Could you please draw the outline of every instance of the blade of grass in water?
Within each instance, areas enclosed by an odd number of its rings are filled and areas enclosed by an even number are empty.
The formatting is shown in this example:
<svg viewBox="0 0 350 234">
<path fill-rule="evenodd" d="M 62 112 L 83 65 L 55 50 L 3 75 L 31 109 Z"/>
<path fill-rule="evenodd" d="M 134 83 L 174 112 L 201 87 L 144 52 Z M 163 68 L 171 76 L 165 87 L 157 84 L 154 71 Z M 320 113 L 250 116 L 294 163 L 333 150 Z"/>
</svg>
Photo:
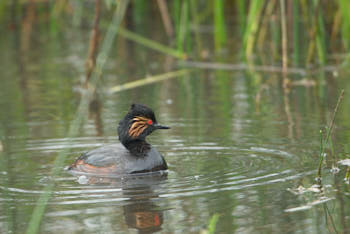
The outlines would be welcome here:
<svg viewBox="0 0 350 234">
<path fill-rule="evenodd" d="M 210 234 L 214 234 L 216 229 L 216 225 L 218 221 L 219 217 L 219 214 L 214 214 L 211 218 L 208 225 L 208 233 Z"/>
<path fill-rule="evenodd" d="M 194 27 L 196 27 L 197 28 L 194 33 L 196 50 L 197 50 L 197 54 L 199 57 L 202 50 L 202 44 L 201 39 L 198 28 L 200 24 L 198 12 L 198 7 L 197 9 L 198 4 L 197 0 L 191 0 L 190 2 L 191 14 Z"/>
<path fill-rule="evenodd" d="M 184 69 L 173 72 L 170 72 L 163 74 L 149 77 L 126 83 L 126 84 L 119 85 L 111 88 L 109 92 L 114 93 L 130 89 L 146 85 L 148 84 L 157 82 L 173 78 L 185 75 L 189 73 L 191 71 L 188 69 Z"/>
<path fill-rule="evenodd" d="M 147 12 L 149 5 L 147 1 L 148 0 L 138 0 L 133 2 L 133 7 L 131 8 L 132 12 L 132 18 L 136 25 L 137 24 L 143 24 L 143 22 L 147 16 L 146 12 Z M 114 1 L 116 0 L 111 0 Z"/>
<path fill-rule="evenodd" d="M 56 34 L 60 31 L 60 27 L 63 25 L 60 22 L 62 13 L 67 3 L 65 0 L 56 0 L 54 4 L 50 13 L 50 32 L 54 35 L 58 35 Z"/>
<path fill-rule="evenodd" d="M 333 115 L 328 127 L 327 126 L 326 136 L 325 140 L 323 140 L 322 131 L 320 131 L 321 137 L 320 156 L 319 154 L 320 160 L 317 174 L 317 178 L 319 179 L 319 181 L 321 180 L 322 170 L 322 165 L 324 158 L 324 153 L 327 146 L 328 145 L 330 136 L 334 125 L 337 112 L 340 104 L 344 96 L 344 89 L 343 89 L 340 94 L 335 108 L 333 114 Z"/>
<path fill-rule="evenodd" d="M 243 35 L 245 30 L 246 22 L 246 1 L 244 0 L 238 0 L 237 3 L 237 8 L 238 16 L 239 20 L 240 28 L 241 35 Z"/>
<path fill-rule="evenodd" d="M 173 17 L 173 19 L 175 26 L 176 33 L 178 33 L 180 24 L 181 10 L 181 0 L 174 0 L 170 3 L 172 3 L 171 10 Z"/>
<path fill-rule="evenodd" d="M 342 26 L 341 31 L 342 29 L 342 36 L 345 49 L 347 49 L 348 54 L 349 53 L 350 45 L 350 39 L 349 41 L 350 35 L 350 13 L 349 15 L 350 9 L 350 1 L 348 0 L 340 0 L 338 1 L 342 19 L 341 22 Z"/>
<path fill-rule="evenodd" d="M 7 202 L 4 202 L 2 208 L 1 208 L 3 213 L 6 214 L 6 221 L 3 223 L 7 223 L 3 226 L 2 231 L 5 233 L 14 233 L 15 231 L 15 226 L 14 221 L 16 220 L 14 216 L 15 214 L 12 208 L 12 211 L 11 208 L 11 203 Z M 2 144 L 0 140 L 0 171 L 5 172 L 10 167 L 9 164 L 9 157 L 5 157 L 5 154 L 2 154 Z M 8 189 L 2 189 L 2 193 L 1 197 L 6 201 L 12 201 L 11 196 Z M 3 178 L 2 179 L 3 186 L 6 188 L 10 188 L 9 177 L 11 175 L 7 175 L 10 173 L 6 173 L 7 176 Z M 0 139 L 5 139 L 1 137 L 5 134 L 1 131 L 0 131 Z"/>
<path fill-rule="evenodd" d="M 281 22 L 282 40 L 282 63 L 283 71 L 286 72 L 288 64 L 288 50 L 287 43 L 288 45 L 287 31 L 286 12 L 285 0 L 280 0 L 281 18 Z M 283 77 L 283 78 L 284 88 L 285 86 L 285 77 Z"/>
<path fill-rule="evenodd" d="M 258 27 L 261 13 L 263 9 L 265 2 L 264 0 L 252 0 L 250 3 L 249 11 L 248 15 L 247 24 L 243 37 L 243 46 L 247 58 L 251 57 L 253 50 L 254 45 L 257 31 L 258 31 Z"/>
<path fill-rule="evenodd" d="M 202 23 L 210 17 L 212 16 L 212 9 L 213 1 L 206 1 L 206 5 L 205 3 L 204 9 L 202 9 L 199 11 L 198 18 L 198 22 L 201 23 Z"/>
<path fill-rule="evenodd" d="M 168 9 L 168 5 L 166 1 L 164 0 L 157 0 L 158 5 L 161 15 L 164 28 L 169 38 L 172 38 L 174 33 L 173 25 L 172 24 L 169 13 Z"/>
<path fill-rule="evenodd" d="M 299 11 L 298 0 L 293 0 L 293 58 L 294 66 L 298 66 L 299 62 Z"/>
<path fill-rule="evenodd" d="M 215 25 L 214 33 L 214 37 L 215 49 L 218 50 L 222 49 L 226 41 L 225 21 L 224 16 L 224 4 L 223 0 L 218 0 L 214 1 L 214 27 Z"/>
<path fill-rule="evenodd" d="M 314 10 L 316 13 L 316 20 L 315 24 L 316 28 L 316 43 L 317 51 L 320 63 L 323 65 L 327 64 L 326 63 L 326 50 L 325 37 L 326 37 L 324 25 L 321 8 L 320 5 L 319 0 L 315 0 L 313 1 L 314 5 Z"/>
<path fill-rule="evenodd" d="M 186 36 L 188 29 L 188 24 L 189 16 L 188 18 L 189 8 L 188 1 L 183 1 L 182 4 L 181 13 L 180 24 L 178 28 L 176 41 L 177 43 L 177 47 L 178 51 L 183 52 L 184 52 Z"/>
<path fill-rule="evenodd" d="M 182 52 L 175 49 L 170 48 L 159 43 L 148 39 L 137 34 L 129 31 L 123 28 L 119 28 L 119 34 L 124 37 L 128 39 L 136 42 L 142 45 L 160 52 L 174 57 L 180 59 L 186 59 L 186 54 Z"/>
<path fill-rule="evenodd" d="M 69 130 L 67 137 L 69 139 L 77 135 L 79 129 L 81 125 L 84 121 L 87 115 L 88 105 L 92 97 L 93 90 L 94 84 L 95 86 L 101 74 L 106 62 L 109 53 L 113 44 L 117 31 L 119 25 L 124 16 L 126 8 L 128 4 L 129 0 L 120 1 L 116 10 L 101 48 L 101 53 L 98 55 L 96 67 L 92 75 L 91 80 L 91 84 L 89 90 L 82 95 L 81 101 L 78 107 L 75 119 L 71 122 Z M 26 233 L 30 234 L 38 232 L 47 204 L 50 198 L 55 185 L 53 180 L 45 187 L 45 188 L 38 199 L 32 215 L 27 228 Z M 51 174 L 52 178 L 56 177 L 62 170 L 63 165 L 69 150 L 70 149 L 66 149 L 59 152 L 59 153 L 55 160 Z"/>
</svg>

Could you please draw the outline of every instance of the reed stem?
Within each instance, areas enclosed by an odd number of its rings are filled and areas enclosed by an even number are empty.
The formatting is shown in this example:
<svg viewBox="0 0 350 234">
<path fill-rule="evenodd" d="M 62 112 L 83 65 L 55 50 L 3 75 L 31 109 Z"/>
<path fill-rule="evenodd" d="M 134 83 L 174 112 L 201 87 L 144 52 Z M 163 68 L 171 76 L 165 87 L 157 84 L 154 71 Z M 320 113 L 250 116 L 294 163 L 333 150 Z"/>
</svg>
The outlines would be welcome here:
<svg viewBox="0 0 350 234">
<path fill-rule="evenodd" d="M 346 175 L 345 176 L 345 180 L 348 182 L 346 183 L 350 183 L 350 166 L 348 166 L 347 169 Z"/>
<path fill-rule="evenodd" d="M 299 11 L 298 0 L 293 0 L 293 60 L 294 66 L 298 66 L 299 62 L 299 23 Z"/>
<path fill-rule="evenodd" d="M 288 61 L 288 49 L 287 45 L 288 41 L 287 36 L 287 26 L 286 15 L 285 4 L 285 0 L 280 0 L 281 16 L 281 22 L 282 40 L 282 65 L 284 73 L 287 71 Z"/>
<path fill-rule="evenodd" d="M 124 84 L 113 87 L 109 90 L 112 93 L 116 93 L 122 91 L 131 89 L 149 84 L 173 78 L 182 76 L 187 74 L 191 71 L 188 69 L 184 69 L 176 71 L 166 73 L 159 75 L 149 77 L 142 79 L 141 79 Z"/>
<path fill-rule="evenodd" d="M 186 54 L 178 50 L 170 48 L 159 43 L 148 39 L 137 34 L 127 30 L 123 28 L 119 28 L 119 34 L 124 37 L 128 39 L 136 42 L 144 46 L 152 49 L 157 51 L 174 57 L 180 59 L 186 59 Z"/>
<path fill-rule="evenodd" d="M 317 178 L 320 179 L 321 179 L 322 171 L 322 165 L 324 158 L 324 153 L 329 141 L 330 136 L 334 126 L 336 115 L 338 111 L 339 106 L 344 96 L 344 89 L 342 89 L 340 94 L 338 98 L 338 100 L 335 109 L 334 109 L 332 118 L 328 126 L 328 128 L 326 133 L 326 137 L 324 141 L 323 142 L 322 131 L 320 131 L 321 135 L 321 139 L 320 156 L 320 160 L 317 174 Z"/>
</svg>

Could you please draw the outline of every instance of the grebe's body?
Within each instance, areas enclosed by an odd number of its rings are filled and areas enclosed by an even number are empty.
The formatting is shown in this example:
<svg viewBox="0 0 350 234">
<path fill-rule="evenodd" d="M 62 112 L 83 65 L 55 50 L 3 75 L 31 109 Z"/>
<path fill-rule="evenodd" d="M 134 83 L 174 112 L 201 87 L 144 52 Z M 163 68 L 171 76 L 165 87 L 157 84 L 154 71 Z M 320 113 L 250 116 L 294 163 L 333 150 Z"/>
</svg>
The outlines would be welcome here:
<svg viewBox="0 0 350 234">
<path fill-rule="evenodd" d="M 159 125 L 156 120 L 153 111 L 149 108 L 140 104 L 133 104 L 123 120 L 120 121 L 118 128 L 119 141 L 122 143 L 103 146 L 82 154 L 69 168 L 70 171 L 81 172 L 96 174 L 126 174 L 143 173 L 163 170 L 167 170 L 167 164 L 163 157 L 156 149 L 146 142 L 145 137 L 157 129 L 168 129 L 169 127 Z"/>
</svg>

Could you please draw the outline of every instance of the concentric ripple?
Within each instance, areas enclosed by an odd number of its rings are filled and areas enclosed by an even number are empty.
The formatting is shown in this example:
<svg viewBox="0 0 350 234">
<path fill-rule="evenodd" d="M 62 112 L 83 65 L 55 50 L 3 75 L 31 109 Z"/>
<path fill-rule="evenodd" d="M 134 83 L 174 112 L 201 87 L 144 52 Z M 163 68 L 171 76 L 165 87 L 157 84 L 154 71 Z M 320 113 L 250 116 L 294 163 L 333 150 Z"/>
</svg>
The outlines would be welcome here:
<svg viewBox="0 0 350 234">
<path fill-rule="evenodd" d="M 198 207 L 214 206 L 217 212 L 223 212 L 233 204 L 241 204 L 237 208 L 244 210 L 251 204 L 256 203 L 256 193 L 266 193 L 268 197 L 273 197 L 282 190 L 288 193 L 286 188 L 297 181 L 314 173 L 313 168 L 305 165 L 303 159 L 304 155 L 298 155 L 301 151 L 305 155 L 309 153 L 306 148 L 300 149 L 300 144 L 285 146 L 283 138 L 275 142 L 254 143 L 254 138 L 252 134 L 247 134 L 235 141 L 208 136 L 207 138 L 199 139 L 192 133 L 186 137 L 176 134 L 163 138 L 158 136 L 150 137 L 149 141 L 164 155 L 169 167 L 168 173 L 119 177 L 118 176 L 100 177 L 85 174 L 77 175 L 70 174 L 62 168 L 62 172 L 59 177 L 51 177 L 50 172 L 58 151 L 70 149 L 66 159 L 66 165 L 70 164 L 83 152 L 105 144 L 115 143 L 116 137 L 79 137 L 71 139 L 64 138 L 46 139 L 31 139 L 26 141 L 10 153 L 10 157 L 18 163 L 24 157 L 31 155 L 33 162 L 32 166 L 38 168 L 34 174 L 19 173 L 29 171 L 28 165 L 17 164 L 16 169 L 16 183 L 11 183 L 11 175 L 15 172 L 5 171 L 0 171 L 0 190 L 3 195 L 0 199 L 0 204 L 7 204 L 20 210 L 22 206 L 34 208 L 39 198 L 44 192 L 47 185 L 54 183 L 54 189 L 51 194 L 45 215 L 46 222 L 43 226 L 43 230 L 49 232 L 62 232 L 62 226 L 71 223 L 71 232 L 77 232 L 88 229 L 94 230 L 95 222 L 100 222 L 98 217 L 108 220 L 107 223 L 115 223 L 113 219 L 126 221 L 135 214 L 161 215 L 169 211 L 171 216 L 173 210 L 176 214 L 184 212 L 177 207 L 186 207 L 186 203 L 199 202 Z M 189 120 L 185 123 L 180 119 L 180 123 L 176 123 L 178 128 L 198 128 L 199 123 L 194 120 Z M 217 201 L 227 196 L 236 201 L 225 204 L 217 205 Z M 59 218 L 64 218 L 65 222 L 61 223 Z M 239 124 L 252 124 L 249 122 L 243 122 Z M 121 224 L 114 224 L 119 228 Z M 189 215 L 184 215 L 186 220 Z"/>
<path fill-rule="evenodd" d="M 23 201 L 27 204 L 35 204 L 36 198 L 42 193 L 44 186 L 48 183 L 54 182 L 56 186 L 49 204 L 55 206 L 78 205 L 86 204 L 107 206 L 112 203 L 122 205 L 129 200 L 138 197 L 146 196 L 161 198 L 182 198 L 236 190 L 238 191 L 271 184 L 282 183 L 300 178 L 314 172 L 309 170 L 298 171 L 288 166 L 290 161 L 299 158 L 289 152 L 267 146 L 249 146 L 245 147 L 222 145 L 216 142 L 203 142 L 187 146 L 183 140 L 171 139 L 165 144 L 172 146 L 166 149 L 163 145 L 154 145 L 164 152 L 169 165 L 168 177 L 160 179 L 152 176 L 134 179 L 116 178 L 108 178 L 88 177 L 81 175 L 75 176 L 63 171 L 62 177 L 52 179 L 43 174 L 37 175 L 39 179 L 35 186 L 35 190 L 25 188 L 0 186 L 0 189 L 7 192 L 8 198 L 2 198 L 1 202 L 5 202 L 10 198 Z M 100 145 L 104 142 L 111 142 L 114 138 L 97 138 L 85 137 L 72 139 L 68 145 L 67 139 L 28 140 L 27 151 L 38 151 L 48 153 L 69 147 L 73 144 L 75 149 L 92 148 Z M 80 211 L 58 212 L 57 215 L 74 214 Z M 55 213 L 50 213 L 51 217 Z"/>
</svg>

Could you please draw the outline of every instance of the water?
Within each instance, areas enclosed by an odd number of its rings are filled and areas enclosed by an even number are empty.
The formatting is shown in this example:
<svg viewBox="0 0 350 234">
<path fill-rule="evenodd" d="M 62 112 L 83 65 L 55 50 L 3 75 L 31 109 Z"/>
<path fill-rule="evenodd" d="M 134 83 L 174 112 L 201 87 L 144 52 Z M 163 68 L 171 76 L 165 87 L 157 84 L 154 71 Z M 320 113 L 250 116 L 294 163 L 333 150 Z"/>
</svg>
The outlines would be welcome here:
<svg viewBox="0 0 350 234">
<path fill-rule="evenodd" d="M 77 137 L 70 139 L 66 138 L 70 122 L 74 117 L 80 94 L 79 82 L 84 70 L 88 31 L 77 32 L 71 31 L 51 41 L 48 36 L 35 34 L 28 48 L 18 49 L 15 32 L 4 35 L 0 42 L 1 50 L 6 56 L 0 56 L 0 111 L 0 233 L 24 233 L 35 206 L 46 185 L 54 182 L 55 186 L 40 228 L 40 233 L 131 233 L 160 231 L 164 233 L 198 233 L 206 231 L 212 215 L 218 214 L 217 233 L 308 233 L 349 232 L 349 187 L 344 182 L 345 168 L 340 165 L 340 172 L 334 176 L 330 171 L 333 160 L 329 152 L 323 174 L 324 193 L 315 193 L 317 188 L 312 187 L 318 166 L 319 138 L 319 129 L 325 126 L 330 119 L 340 88 L 349 88 L 349 82 L 345 82 L 348 71 L 342 71 L 334 82 L 334 73 L 326 72 L 322 74 L 329 83 L 314 87 L 294 86 L 289 94 L 284 95 L 278 84 L 280 74 L 199 70 L 185 77 L 166 81 L 114 94 L 107 93 L 109 87 L 150 74 L 165 73 L 169 68 L 164 65 L 164 56 L 126 43 L 123 50 L 115 50 L 109 62 L 99 89 L 99 102 L 90 111 L 88 120 L 82 127 Z M 55 158 L 60 151 L 69 149 L 65 165 L 72 163 L 82 152 L 99 146 L 117 141 L 116 130 L 117 123 L 124 115 L 132 102 L 145 103 L 153 108 L 160 123 L 169 125 L 171 129 L 153 133 L 148 139 L 164 156 L 169 165 L 168 175 L 158 175 L 127 178 L 99 178 L 71 175 L 62 168 L 58 178 L 50 175 Z M 349 94 L 347 93 L 337 119 L 333 141 L 335 155 L 346 158 L 349 147 Z M 260 86 L 253 82 L 256 75 L 269 84 L 267 89 L 259 90 Z M 261 92 L 261 99 L 256 101 L 256 92 Z"/>
</svg>

